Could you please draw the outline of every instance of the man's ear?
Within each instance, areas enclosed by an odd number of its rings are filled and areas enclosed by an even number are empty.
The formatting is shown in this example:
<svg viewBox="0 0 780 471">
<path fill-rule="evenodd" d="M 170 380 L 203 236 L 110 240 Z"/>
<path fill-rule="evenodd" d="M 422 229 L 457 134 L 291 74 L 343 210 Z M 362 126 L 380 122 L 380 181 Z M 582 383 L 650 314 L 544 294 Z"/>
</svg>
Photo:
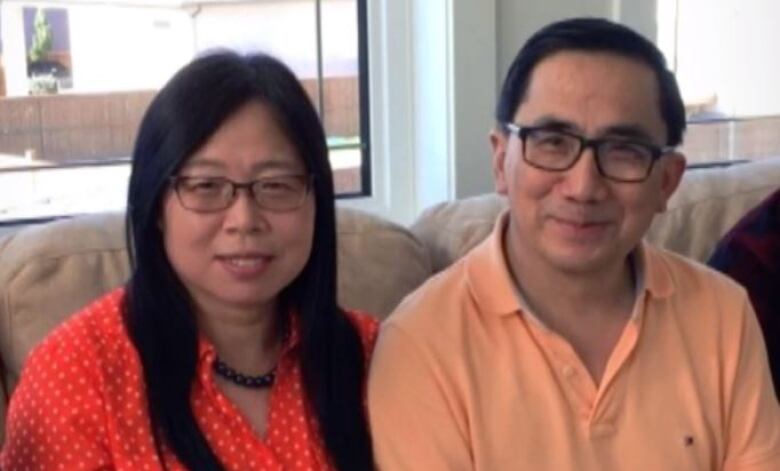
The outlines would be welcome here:
<svg viewBox="0 0 780 471">
<path fill-rule="evenodd" d="M 678 187 L 680 183 L 686 167 L 686 160 L 684 155 L 678 152 L 674 152 L 663 157 L 660 163 L 661 165 L 661 196 L 659 203 L 658 212 L 664 212 L 667 207 L 667 203 Z"/>
<path fill-rule="evenodd" d="M 492 168 L 493 172 L 495 189 L 498 194 L 506 195 L 508 190 L 508 185 L 505 170 L 505 162 L 508 139 L 508 135 L 497 129 L 493 129 L 490 133 L 489 137 L 492 153 Z"/>
</svg>

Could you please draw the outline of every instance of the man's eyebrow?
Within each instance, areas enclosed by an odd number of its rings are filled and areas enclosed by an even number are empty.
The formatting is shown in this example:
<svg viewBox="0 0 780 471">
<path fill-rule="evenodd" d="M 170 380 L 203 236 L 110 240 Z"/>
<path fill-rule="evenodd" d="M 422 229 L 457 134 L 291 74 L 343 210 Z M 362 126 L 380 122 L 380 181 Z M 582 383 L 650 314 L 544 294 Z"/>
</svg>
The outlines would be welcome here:
<svg viewBox="0 0 780 471">
<path fill-rule="evenodd" d="M 645 142 L 653 142 L 653 137 L 645 129 L 638 125 L 634 124 L 628 124 L 622 125 L 609 126 L 599 131 L 599 137 L 616 137 L 639 140 Z"/>
<path fill-rule="evenodd" d="M 581 130 L 577 125 L 572 122 L 550 115 L 545 115 L 538 118 L 531 123 L 530 126 L 535 127 L 541 127 L 554 130 L 574 132 L 580 132 Z"/>
<path fill-rule="evenodd" d="M 597 133 L 589 138 L 596 138 L 613 137 L 637 140 L 644 142 L 653 142 L 653 136 L 641 126 L 637 124 L 618 124 L 599 129 Z M 554 130 L 565 131 L 584 135 L 582 129 L 573 122 L 550 115 L 546 115 L 534 120 L 531 126 L 536 127 L 542 127 Z"/>
</svg>

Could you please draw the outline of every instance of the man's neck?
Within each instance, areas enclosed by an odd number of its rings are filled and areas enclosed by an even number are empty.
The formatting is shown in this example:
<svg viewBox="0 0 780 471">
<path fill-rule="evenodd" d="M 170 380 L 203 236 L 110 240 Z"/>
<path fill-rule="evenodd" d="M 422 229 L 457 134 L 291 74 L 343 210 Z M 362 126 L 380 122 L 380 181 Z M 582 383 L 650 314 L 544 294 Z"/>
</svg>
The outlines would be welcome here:
<svg viewBox="0 0 780 471">
<path fill-rule="evenodd" d="M 608 360 L 631 315 L 636 297 L 635 278 L 630 260 L 626 260 L 611 267 L 594 272 L 577 272 L 560 270 L 516 247 L 505 236 L 504 250 L 515 285 L 534 316 L 546 327 L 564 338 L 577 353 L 596 384 L 600 382 Z"/>
<path fill-rule="evenodd" d="M 634 272 L 630 258 L 594 271 L 567 271 L 559 269 L 511 243 L 505 235 L 504 240 L 504 249 L 511 273 L 515 283 L 523 297 L 535 314 L 542 318 L 553 312 L 563 313 L 572 312 L 578 317 L 588 316 L 592 313 L 600 313 L 620 311 L 620 306 L 627 307 L 629 314 L 635 297 L 635 279 Z"/>
</svg>

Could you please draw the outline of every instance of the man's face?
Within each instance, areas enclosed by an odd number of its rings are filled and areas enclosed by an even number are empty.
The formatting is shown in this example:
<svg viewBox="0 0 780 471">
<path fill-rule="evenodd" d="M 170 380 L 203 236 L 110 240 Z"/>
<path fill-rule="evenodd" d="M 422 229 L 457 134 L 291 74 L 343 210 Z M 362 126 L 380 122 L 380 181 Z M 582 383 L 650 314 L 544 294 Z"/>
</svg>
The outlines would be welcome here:
<svg viewBox="0 0 780 471">
<path fill-rule="evenodd" d="M 656 162 L 648 179 L 640 183 L 621 183 L 608 180 L 599 174 L 593 149 L 587 149 L 569 170 L 554 172 L 532 167 L 523 160 L 521 139 L 514 135 L 495 130 L 491 135 L 496 191 L 509 197 L 510 223 L 506 239 L 510 255 L 521 253 L 525 259 L 562 272 L 597 274 L 621 266 L 647 230 L 655 213 L 663 211 L 667 201 L 677 186 L 685 166 L 684 158 L 678 154 L 667 154 Z M 548 125 L 590 138 L 620 138 L 663 146 L 667 136 L 665 124 L 660 113 L 659 87 L 652 69 L 641 62 L 614 54 L 566 51 L 555 54 L 541 61 L 534 69 L 524 98 L 514 116 L 514 122 L 521 126 L 537 126 Z"/>
</svg>

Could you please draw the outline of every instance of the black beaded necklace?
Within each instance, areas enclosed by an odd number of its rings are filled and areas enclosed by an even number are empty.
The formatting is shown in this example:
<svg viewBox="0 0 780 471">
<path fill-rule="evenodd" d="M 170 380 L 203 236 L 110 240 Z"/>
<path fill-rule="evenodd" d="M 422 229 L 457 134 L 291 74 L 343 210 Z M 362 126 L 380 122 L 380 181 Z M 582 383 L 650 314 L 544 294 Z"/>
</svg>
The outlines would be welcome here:
<svg viewBox="0 0 780 471">
<path fill-rule="evenodd" d="M 276 367 L 267 373 L 259 376 L 244 375 L 234 370 L 217 357 L 213 364 L 213 369 L 218 375 L 239 386 L 256 389 L 264 388 L 272 386 L 275 380 L 276 371 Z"/>
</svg>

